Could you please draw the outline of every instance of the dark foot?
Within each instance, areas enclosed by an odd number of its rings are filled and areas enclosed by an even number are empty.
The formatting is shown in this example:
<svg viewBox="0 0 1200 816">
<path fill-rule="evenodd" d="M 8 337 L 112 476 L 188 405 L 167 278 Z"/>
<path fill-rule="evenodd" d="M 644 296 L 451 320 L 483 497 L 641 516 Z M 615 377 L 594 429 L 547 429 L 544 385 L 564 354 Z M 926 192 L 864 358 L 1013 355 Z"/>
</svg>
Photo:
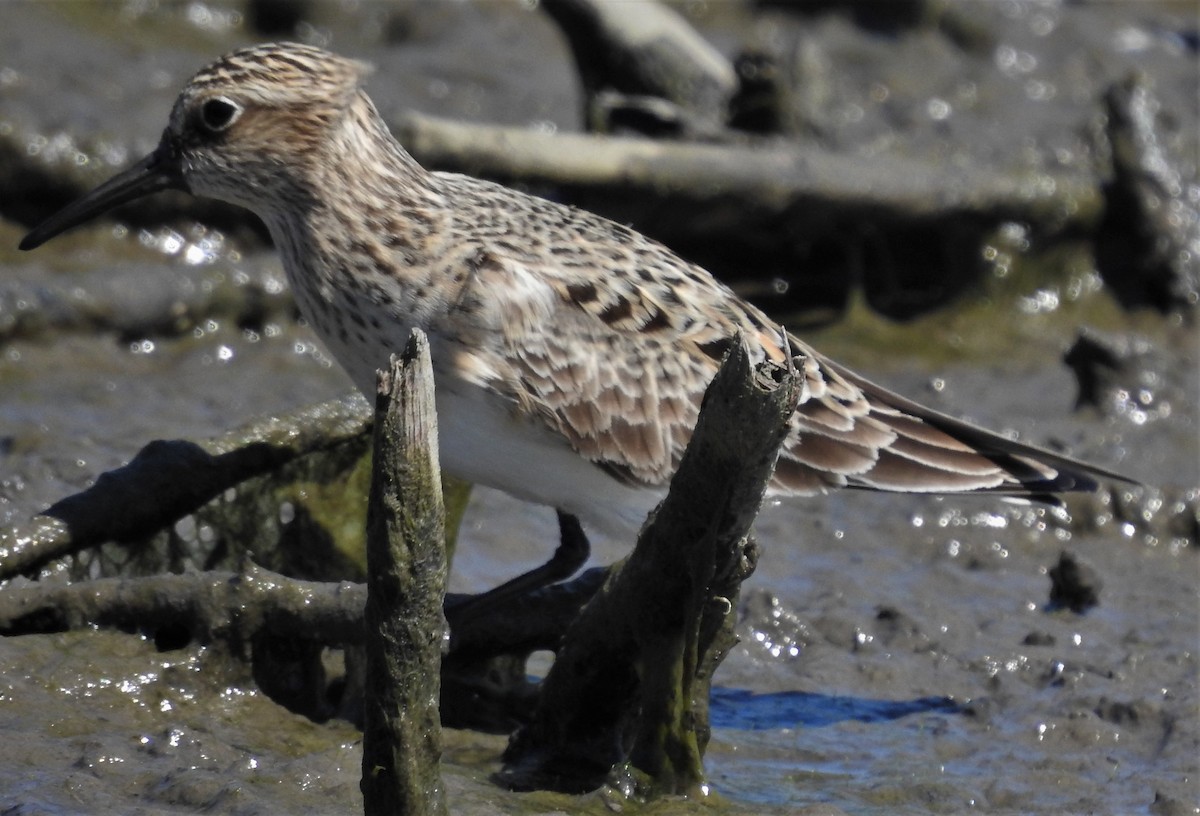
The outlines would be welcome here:
<svg viewBox="0 0 1200 816">
<path fill-rule="evenodd" d="M 445 610 L 452 631 L 454 626 L 488 611 L 509 600 L 564 580 L 575 574 L 589 558 L 590 544 L 577 518 L 560 510 L 557 514 L 560 530 L 560 544 L 549 561 L 488 591 L 468 598 Z"/>
</svg>

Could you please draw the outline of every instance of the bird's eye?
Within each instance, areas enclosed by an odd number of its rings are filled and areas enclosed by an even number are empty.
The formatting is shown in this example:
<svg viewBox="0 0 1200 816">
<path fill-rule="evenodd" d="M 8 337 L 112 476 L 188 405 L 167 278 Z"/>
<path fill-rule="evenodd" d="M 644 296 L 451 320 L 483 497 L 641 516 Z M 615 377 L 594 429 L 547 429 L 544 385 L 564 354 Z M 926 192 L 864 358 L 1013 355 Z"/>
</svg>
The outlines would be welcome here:
<svg viewBox="0 0 1200 816">
<path fill-rule="evenodd" d="M 212 133 L 218 133 L 228 128 L 238 117 L 241 112 L 240 106 L 225 97 L 215 97 L 205 101 L 200 108 L 200 122 L 205 129 Z"/>
</svg>

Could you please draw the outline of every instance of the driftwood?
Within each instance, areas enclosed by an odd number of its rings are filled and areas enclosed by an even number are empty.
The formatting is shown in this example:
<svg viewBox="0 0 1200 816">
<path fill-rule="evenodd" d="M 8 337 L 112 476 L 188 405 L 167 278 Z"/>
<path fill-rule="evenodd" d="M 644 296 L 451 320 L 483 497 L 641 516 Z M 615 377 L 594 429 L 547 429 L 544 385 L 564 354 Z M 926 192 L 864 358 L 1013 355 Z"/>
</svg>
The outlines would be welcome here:
<svg viewBox="0 0 1200 816">
<path fill-rule="evenodd" d="M 792 370 L 768 362 L 752 370 L 747 350 L 739 338 L 706 393 L 698 424 L 666 498 L 644 527 L 634 552 L 585 608 L 568 633 L 542 688 L 533 722 L 515 735 L 508 749 L 503 780 L 512 787 L 552 787 L 571 791 L 592 789 L 616 773 L 618 786 L 651 795 L 697 793 L 704 779 L 702 757 L 708 738 L 707 703 L 712 672 L 734 642 L 732 630 L 739 584 L 752 572 L 757 550 L 746 537 L 759 508 L 786 433 L 787 421 L 800 399 L 803 380 Z"/>
<path fill-rule="evenodd" d="M 734 68 L 717 49 L 700 36 L 678 12 L 654 0 L 617 4 L 600 0 L 543 0 L 541 7 L 562 29 L 573 54 L 585 95 L 584 120 L 592 132 L 606 132 L 623 126 L 643 130 L 714 133 L 722 127 L 738 83 Z"/>
<path fill-rule="evenodd" d="M 91 488 L 63 499 L 32 519 L 0 531 L 0 580 L 33 571 L 50 561 L 108 541 L 126 542 L 142 539 L 188 515 L 232 487 L 307 454 L 332 448 L 368 432 L 371 415 L 361 399 L 349 397 L 323 403 L 285 417 L 270 417 L 241 430 L 200 443 L 181 440 L 149 442 L 127 466 L 102 474 Z"/>
<path fill-rule="evenodd" d="M 1108 88 L 1104 98 L 1108 145 L 1111 153 L 1112 175 L 1104 185 L 1105 213 L 1097 232 L 1097 267 L 1120 301 L 1128 307 L 1150 306 L 1163 312 L 1192 311 L 1200 299 L 1200 210 L 1189 197 L 1189 188 L 1176 165 L 1169 160 L 1159 132 L 1158 116 L 1162 107 L 1147 76 L 1134 74 Z"/>
<path fill-rule="evenodd" d="M 563 133 L 552 135 L 519 128 L 472 124 L 410 112 L 388 123 L 402 144 L 426 166 L 458 170 L 498 180 L 551 185 L 574 191 L 589 190 L 657 200 L 666 195 L 696 207 L 729 200 L 755 212 L 786 214 L 799 202 L 818 200 L 825 206 L 866 208 L 885 215 L 892 213 L 910 218 L 939 216 L 964 211 L 1064 228 L 1089 224 L 1098 216 L 1101 196 L 1094 180 L 1084 175 L 1009 171 L 999 172 L 977 166 L 953 167 L 897 156 L 862 156 L 842 154 L 810 144 L 786 143 L 731 145 L 684 143 Z"/>
<path fill-rule="evenodd" d="M 46 634 L 100 627 L 155 636 L 164 629 L 182 633 L 180 639 L 208 643 L 241 644 L 263 636 L 280 636 L 338 646 L 362 643 L 367 585 L 359 583 L 297 580 L 247 562 L 240 572 L 217 571 L 124 578 L 108 578 L 76 583 L 16 580 L 0 591 L 0 636 Z M 477 618 L 455 633 L 455 649 L 477 660 L 514 652 L 524 654 L 556 648 L 570 621 L 598 588 L 607 571 L 596 568 L 573 580 L 497 606 L 494 614 Z M 465 597 L 452 593 L 446 600 L 451 606 Z"/>
<path fill-rule="evenodd" d="M 157 637 L 164 631 L 175 631 L 204 644 L 218 642 L 233 646 L 232 654 L 245 653 L 241 646 L 265 635 L 295 637 L 299 635 L 314 641 L 335 644 L 361 642 L 366 588 L 359 584 L 299 581 L 247 563 L 241 572 L 210 572 L 128 578 L 111 578 L 68 584 L 53 580 L 42 582 L 15 582 L 0 591 L 0 634 L 7 636 L 53 633 L 95 627 L 110 628 Z"/>
<path fill-rule="evenodd" d="M 391 358 L 389 370 L 379 373 L 375 413 L 372 477 L 367 522 L 366 672 L 361 787 L 367 816 L 431 816 L 449 813 L 439 769 L 443 746 L 439 714 L 441 650 L 446 626 L 443 610 L 447 569 L 444 542 L 445 509 L 442 502 L 433 373 L 428 338 L 415 328 L 402 355 Z"/>
</svg>

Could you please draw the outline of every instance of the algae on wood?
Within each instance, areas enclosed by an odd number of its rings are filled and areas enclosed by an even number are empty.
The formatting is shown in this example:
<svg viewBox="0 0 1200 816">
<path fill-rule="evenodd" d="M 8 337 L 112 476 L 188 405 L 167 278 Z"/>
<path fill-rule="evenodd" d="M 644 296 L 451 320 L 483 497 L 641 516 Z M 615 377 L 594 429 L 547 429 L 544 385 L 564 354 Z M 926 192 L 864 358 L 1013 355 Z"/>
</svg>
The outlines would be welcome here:
<svg viewBox="0 0 1200 816">
<path fill-rule="evenodd" d="M 367 525 L 368 592 L 365 611 L 367 671 L 365 696 L 362 787 L 365 813 L 420 816 L 447 813 L 444 787 L 440 775 L 442 742 L 439 712 L 441 650 L 446 626 L 442 610 L 446 578 L 443 507 L 438 453 L 432 365 L 426 335 L 414 329 L 402 356 L 392 358 L 388 372 L 380 372 L 377 391 L 372 482 Z"/>
</svg>

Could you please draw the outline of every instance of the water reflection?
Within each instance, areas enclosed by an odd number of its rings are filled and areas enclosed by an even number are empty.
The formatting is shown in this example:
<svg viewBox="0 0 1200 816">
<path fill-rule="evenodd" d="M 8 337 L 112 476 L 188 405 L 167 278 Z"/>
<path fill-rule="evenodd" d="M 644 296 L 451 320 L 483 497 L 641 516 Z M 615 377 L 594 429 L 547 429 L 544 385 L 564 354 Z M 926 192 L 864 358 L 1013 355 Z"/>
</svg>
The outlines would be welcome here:
<svg viewBox="0 0 1200 816">
<path fill-rule="evenodd" d="M 713 688 L 709 717 L 713 727 L 740 730 L 769 730 L 804 726 L 815 727 L 832 725 L 843 721 L 884 722 L 915 714 L 931 712 L 961 713 L 964 706 L 947 697 L 926 697 L 909 700 L 884 700 L 841 695 L 832 695 L 795 691 L 760 694 L 746 689 Z"/>
</svg>

